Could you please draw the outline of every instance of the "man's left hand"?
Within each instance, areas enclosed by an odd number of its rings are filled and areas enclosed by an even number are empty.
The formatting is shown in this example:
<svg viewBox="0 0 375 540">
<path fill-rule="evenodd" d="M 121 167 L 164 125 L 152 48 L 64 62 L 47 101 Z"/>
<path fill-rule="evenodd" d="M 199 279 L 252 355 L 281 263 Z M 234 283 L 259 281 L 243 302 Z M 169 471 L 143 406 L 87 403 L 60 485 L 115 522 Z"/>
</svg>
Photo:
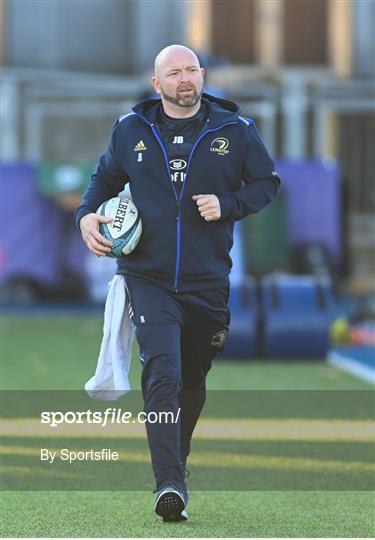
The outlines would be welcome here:
<svg viewBox="0 0 375 540">
<path fill-rule="evenodd" d="M 197 203 L 197 207 L 200 214 L 206 221 L 215 221 L 221 218 L 221 210 L 219 200 L 217 196 L 212 194 L 198 194 L 200 195 L 195 195 L 191 198 Z"/>
</svg>

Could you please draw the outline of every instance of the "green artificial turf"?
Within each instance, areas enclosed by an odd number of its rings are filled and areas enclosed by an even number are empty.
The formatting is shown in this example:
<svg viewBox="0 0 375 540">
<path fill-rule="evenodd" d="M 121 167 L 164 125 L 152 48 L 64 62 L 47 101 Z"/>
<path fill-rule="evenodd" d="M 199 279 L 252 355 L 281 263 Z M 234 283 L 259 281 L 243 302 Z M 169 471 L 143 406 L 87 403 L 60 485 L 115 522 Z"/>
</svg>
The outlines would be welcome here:
<svg viewBox="0 0 375 540">
<path fill-rule="evenodd" d="M 81 389 L 88 378 L 94 374 L 102 335 L 103 318 L 91 316 L 81 317 L 53 315 L 49 318 L 45 317 L 17 317 L 5 318 L 2 322 L 3 341 L 2 346 L 3 367 L 2 372 L 2 387 L 8 389 Z M 208 388 L 213 389 L 337 389 L 362 389 L 371 388 L 370 384 L 355 378 L 340 370 L 323 362 L 310 361 L 300 362 L 295 361 L 285 362 L 270 361 L 265 359 L 261 361 L 231 361 L 216 359 L 208 377 Z M 140 363 L 138 359 L 138 348 L 135 344 L 130 378 L 132 388 L 140 388 Z"/>
<path fill-rule="evenodd" d="M 274 420 L 282 426 L 291 419 L 301 419 L 301 424 L 324 419 L 331 431 L 342 422 L 348 422 L 348 431 L 354 435 L 343 441 L 323 431 L 314 440 L 284 439 L 277 436 L 261 439 L 232 440 L 229 435 L 210 439 L 204 436 L 193 440 L 191 459 L 189 522 L 177 524 L 163 524 L 153 511 L 153 480 L 146 437 L 64 436 L 52 430 L 50 437 L 21 432 L 7 433 L 3 440 L 2 536 L 13 537 L 374 537 L 374 532 L 373 459 L 373 443 L 366 436 L 371 409 L 370 385 L 320 361 L 288 362 L 216 360 L 209 375 L 208 386 L 212 391 L 208 397 L 203 418 L 235 423 L 241 420 Z M 102 403 L 68 390 L 81 390 L 86 380 L 94 374 L 101 339 L 102 317 L 86 316 L 6 317 L 2 323 L 2 388 L 9 390 L 65 390 L 57 393 L 6 392 L 2 415 L 10 424 L 19 417 L 28 424 L 35 420 L 40 401 L 49 398 L 50 410 L 60 410 L 53 405 L 60 401 L 71 410 L 102 409 L 108 406 L 127 408 L 133 403 L 132 393 L 117 402 Z M 52 448 L 90 449 L 111 448 L 122 453 L 122 463 L 102 463 L 46 464 L 40 462 L 39 449 L 46 446 Z M 132 388 L 139 388 L 140 366 L 135 345 L 131 375 Z M 135 393 L 134 409 L 139 410 L 139 393 Z"/>
<path fill-rule="evenodd" d="M 189 522 L 175 524 L 165 524 L 153 513 L 153 496 L 144 492 L 9 492 L 4 494 L 4 535 L 10 537 L 180 537 L 351 537 L 374 537 L 373 512 L 373 497 L 371 493 L 357 492 L 197 492 L 192 495 L 188 508 L 190 516 Z"/>
</svg>

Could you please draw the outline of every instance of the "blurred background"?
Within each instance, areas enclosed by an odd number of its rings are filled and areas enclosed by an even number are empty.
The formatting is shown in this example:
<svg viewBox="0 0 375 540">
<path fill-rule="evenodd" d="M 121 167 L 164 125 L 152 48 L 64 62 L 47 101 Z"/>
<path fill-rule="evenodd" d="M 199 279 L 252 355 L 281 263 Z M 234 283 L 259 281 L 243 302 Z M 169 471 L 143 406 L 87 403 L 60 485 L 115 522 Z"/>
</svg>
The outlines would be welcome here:
<svg viewBox="0 0 375 540">
<path fill-rule="evenodd" d="M 164 47 L 177 42 L 195 49 L 207 71 L 208 92 L 239 102 L 244 115 L 254 119 L 283 179 L 280 195 L 267 209 L 236 224 L 230 299 L 231 325 L 224 352 L 208 375 L 208 401 L 191 445 L 189 489 L 197 490 L 189 503 L 192 520 L 171 536 L 244 537 L 374 537 L 373 386 L 375 379 L 374 223 L 375 195 L 375 0 L 0 0 L 1 62 L 1 231 L 0 240 L 1 344 L 3 403 L 2 478 L 4 482 L 5 536 L 66 537 L 143 537 L 166 536 L 151 516 L 150 493 L 125 489 L 152 490 L 153 482 L 145 436 L 126 429 L 116 432 L 60 429 L 47 437 L 40 431 L 40 410 L 80 410 L 104 408 L 108 403 L 91 400 L 82 388 L 95 371 L 102 337 L 104 302 L 116 262 L 89 254 L 73 221 L 73 212 L 107 143 L 113 120 L 149 94 L 153 57 Z M 40 462 L 40 447 L 98 449 L 106 447 L 120 451 L 120 465 L 87 463 L 51 467 Z M 134 343 L 130 379 L 132 390 L 140 389 L 139 349 Z M 129 412 L 140 392 L 132 392 L 114 404 Z M 109 481 L 116 494 L 86 489 L 108 489 Z"/>
<path fill-rule="evenodd" d="M 225 355 L 235 358 L 324 358 L 331 353 L 332 361 L 352 363 L 354 346 L 362 348 L 359 363 L 354 370 L 373 380 L 374 351 L 375 137 L 375 2 L 371 0 L 185 0 L 175 1 L 125 0 L 1 0 L 1 186 L 2 190 L 1 279 L 2 306 L 11 315 L 46 306 L 75 310 L 104 304 L 107 286 L 115 270 L 114 260 L 97 258 L 86 250 L 71 216 L 106 145 L 113 121 L 149 94 L 153 60 L 160 49 L 175 42 L 194 48 L 207 72 L 206 91 L 238 102 L 244 115 L 254 119 L 283 181 L 280 197 L 262 213 L 237 223 L 231 298 L 232 328 Z"/>
</svg>

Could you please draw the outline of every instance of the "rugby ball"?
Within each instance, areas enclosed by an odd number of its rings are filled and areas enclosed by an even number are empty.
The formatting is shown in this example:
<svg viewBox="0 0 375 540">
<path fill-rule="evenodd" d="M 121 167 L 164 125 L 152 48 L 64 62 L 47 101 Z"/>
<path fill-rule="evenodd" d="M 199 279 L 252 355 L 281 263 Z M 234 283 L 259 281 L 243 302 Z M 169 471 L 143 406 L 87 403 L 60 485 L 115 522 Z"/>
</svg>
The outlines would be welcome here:
<svg viewBox="0 0 375 540">
<path fill-rule="evenodd" d="M 100 223 L 99 230 L 102 235 L 113 243 L 112 251 L 107 256 L 115 258 L 130 254 L 136 247 L 140 239 L 142 231 L 142 223 L 137 209 L 133 202 L 126 197 L 120 196 L 104 202 L 98 209 L 96 213 L 102 216 L 113 218 L 110 223 Z"/>
</svg>

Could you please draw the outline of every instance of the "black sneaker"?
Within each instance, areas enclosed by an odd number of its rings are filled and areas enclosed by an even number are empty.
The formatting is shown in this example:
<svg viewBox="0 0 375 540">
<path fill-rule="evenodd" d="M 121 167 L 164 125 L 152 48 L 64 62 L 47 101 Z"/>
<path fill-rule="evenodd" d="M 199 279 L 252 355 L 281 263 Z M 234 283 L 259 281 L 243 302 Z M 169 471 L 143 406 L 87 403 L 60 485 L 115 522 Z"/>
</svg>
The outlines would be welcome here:
<svg viewBox="0 0 375 540">
<path fill-rule="evenodd" d="M 189 517 L 184 509 L 186 505 L 183 493 L 172 483 L 168 483 L 158 491 L 155 503 L 155 513 L 162 517 L 164 522 L 173 522 L 186 521 Z"/>
</svg>

